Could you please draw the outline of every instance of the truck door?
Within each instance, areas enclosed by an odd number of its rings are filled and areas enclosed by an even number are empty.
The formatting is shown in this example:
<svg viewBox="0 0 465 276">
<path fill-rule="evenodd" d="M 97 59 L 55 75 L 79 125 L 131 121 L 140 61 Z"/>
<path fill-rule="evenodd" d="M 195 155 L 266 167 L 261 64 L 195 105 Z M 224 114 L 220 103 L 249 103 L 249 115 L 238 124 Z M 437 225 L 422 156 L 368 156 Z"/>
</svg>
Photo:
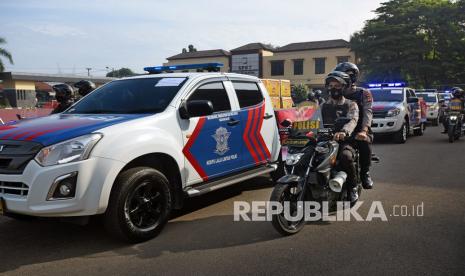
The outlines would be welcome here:
<svg viewBox="0 0 465 276">
<path fill-rule="evenodd" d="M 412 98 L 416 97 L 415 93 L 410 89 L 407 89 L 407 101 L 409 108 L 409 117 L 410 121 L 409 123 L 411 128 L 418 126 L 421 122 L 421 109 L 419 101 L 418 101 L 414 103 L 408 103 L 410 98 Z"/>
<path fill-rule="evenodd" d="M 239 81 L 233 80 L 232 82 L 239 105 L 240 109 L 240 114 L 243 130 L 242 143 L 243 141 L 243 158 L 242 163 L 245 168 L 257 166 L 268 162 L 271 157 L 270 153 L 276 128 L 276 121 L 274 117 L 274 112 L 269 104 L 266 106 L 264 97 L 257 83 L 252 81 Z"/>
<path fill-rule="evenodd" d="M 232 102 L 222 80 L 221 80 L 200 83 L 184 100 L 188 101 L 195 100 L 210 100 L 214 109 L 213 115 L 181 120 L 181 125 L 184 142 L 183 152 L 185 157 L 185 163 L 187 170 L 187 177 L 186 181 L 189 185 L 215 178 L 238 170 L 240 169 L 242 160 L 241 156 L 242 146 L 242 122 L 238 111 L 232 108 Z"/>
</svg>

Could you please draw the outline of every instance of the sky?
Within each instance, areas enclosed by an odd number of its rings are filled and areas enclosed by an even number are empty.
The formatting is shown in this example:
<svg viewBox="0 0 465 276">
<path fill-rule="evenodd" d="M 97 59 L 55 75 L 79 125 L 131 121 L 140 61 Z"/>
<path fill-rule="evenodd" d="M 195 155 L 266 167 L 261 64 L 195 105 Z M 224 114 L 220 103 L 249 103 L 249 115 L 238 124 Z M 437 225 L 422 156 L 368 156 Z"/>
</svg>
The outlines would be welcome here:
<svg viewBox="0 0 465 276">
<path fill-rule="evenodd" d="M 0 37 L 4 37 L 8 43 L 1 46 L 6 49 L 13 55 L 14 65 L 3 59 L 6 71 L 87 75 L 87 68 L 92 68 L 89 73 L 94 76 L 104 76 L 112 68 L 127 67 L 138 73 L 143 73 L 143 67 L 161 65 L 168 57 L 179 53 L 191 43 L 199 50 L 218 49 L 229 50 L 253 42 L 271 43 L 276 46 L 283 46 L 290 43 L 334 39 L 342 39 L 349 40 L 351 34 L 361 29 L 365 21 L 375 17 L 374 10 L 384 1 L 372 0 L 327 0 L 323 1 L 307 0 L 270 0 L 266 1 L 254 0 L 215 1 L 199 0 L 172 0 L 168 1 L 156 0 L 91 0 L 0 0 Z"/>
</svg>

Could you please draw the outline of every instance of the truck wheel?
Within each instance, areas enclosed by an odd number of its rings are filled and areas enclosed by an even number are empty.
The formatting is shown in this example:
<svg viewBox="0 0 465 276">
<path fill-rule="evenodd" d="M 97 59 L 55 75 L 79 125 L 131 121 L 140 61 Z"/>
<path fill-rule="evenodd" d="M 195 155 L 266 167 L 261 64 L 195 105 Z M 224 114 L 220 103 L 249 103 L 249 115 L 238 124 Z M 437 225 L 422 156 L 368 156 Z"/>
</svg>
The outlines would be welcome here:
<svg viewBox="0 0 465 276">
<path fill-rule="evenodd" d="M 408 131 L 408 127 L 406 122 L 404 122 L 400 130 L 396 133 L 394 135 L 395 142 L 401 144 L 405 143 L 407 141 Z"/>
<path fill-rule="evenodd" d="M 122 240 L 135 243 L 145 241 L 155 237 L 160 233 L 168 220 L 172 209 L 172 195 L 168 179 L 162 173 L 155 169 L 148 167 L 137 167 L 126 170 L 119 175 L 112 191 L 106 213 L 105 212 L 104 221 L 107 231 L 115 237 Z"/>
</svg>

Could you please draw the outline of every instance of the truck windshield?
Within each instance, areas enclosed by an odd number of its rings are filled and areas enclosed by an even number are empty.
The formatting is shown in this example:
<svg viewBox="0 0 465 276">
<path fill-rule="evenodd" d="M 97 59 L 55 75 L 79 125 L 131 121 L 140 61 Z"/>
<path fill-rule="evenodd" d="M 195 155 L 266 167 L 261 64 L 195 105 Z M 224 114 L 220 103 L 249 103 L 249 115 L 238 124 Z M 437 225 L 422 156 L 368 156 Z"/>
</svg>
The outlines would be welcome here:
<svg viewBox="0 0 465 276">
<path fill-rule="evenodd" d="M 436 94 L 430 93 L 417 93 L 417 96 L 423 98 L 426 102 L 431 103 L 436 103 L 437 101 Z"/>
<path fill-rule="evenodd" d="M 129 114 L 156 113 L 164 111 L 185 82 L 187 78 L 140 78 L 136 79 L 132 79 L 113 81 L 95 90 L 69 109 L 64 113 L 71 114 Z"/>
<path fill-rule="evenodd" d="M 376 102 L 402 102 L 404 99 L 403 89 L 370 89 L 371 93 L 372 93 L 373 99 Z"/>
</svg>

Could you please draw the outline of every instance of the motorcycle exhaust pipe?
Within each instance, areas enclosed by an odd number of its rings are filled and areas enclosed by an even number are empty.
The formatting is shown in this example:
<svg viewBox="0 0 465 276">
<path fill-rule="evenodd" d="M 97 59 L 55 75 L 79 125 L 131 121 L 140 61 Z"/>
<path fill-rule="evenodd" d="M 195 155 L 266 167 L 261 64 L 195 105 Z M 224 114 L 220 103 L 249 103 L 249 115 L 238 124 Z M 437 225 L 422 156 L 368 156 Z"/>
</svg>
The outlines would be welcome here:
<svg viewBox="0 0 465 276">
<path fill-rule="evenodd" d="M 342 191 L 342 187 L 345 182 L 347 178 L 347 174 L 346 173 L 341 171 L 336 173 L 335 177 L 329 180 L 329 186 L 331 190 L 338 193 Z"/>
</svg>

